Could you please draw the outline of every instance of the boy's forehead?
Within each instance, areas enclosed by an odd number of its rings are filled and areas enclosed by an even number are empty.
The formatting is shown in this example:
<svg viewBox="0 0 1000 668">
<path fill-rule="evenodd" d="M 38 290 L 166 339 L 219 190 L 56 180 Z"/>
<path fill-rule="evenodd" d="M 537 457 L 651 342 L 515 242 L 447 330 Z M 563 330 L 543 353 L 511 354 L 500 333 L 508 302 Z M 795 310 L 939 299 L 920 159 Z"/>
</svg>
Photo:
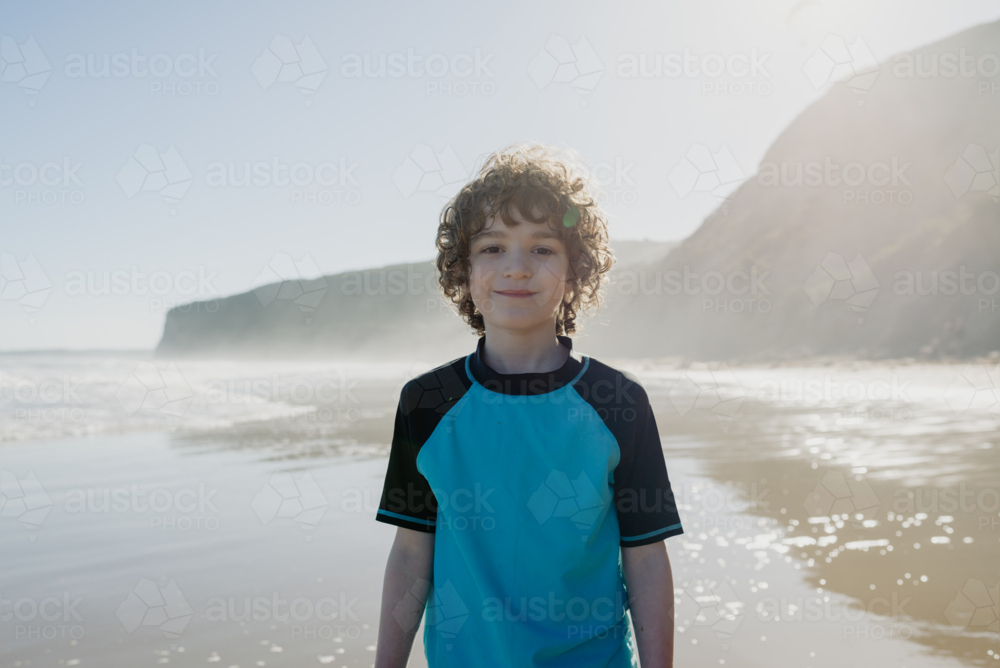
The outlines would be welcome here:
<svg viewBox="0 0 1000 668">
<path fill-rule="evenodd" d="M 561 241 L 562 237 L 554 227 L 550 220 L 535 221 L 525 220 L 519 216 L 512 216 L 516 224 L 509 227 L 501 221 L 501 216 L 498 214 L 487 218 L 484 228 L 480 232 L 473 236 L 473 239 L 507 237 L 522 234 L 529 235 L 534 238 L 549 238 Z"/>
<path fill-rule="evenodd" d="M 533 238 L 549 238 L 555 240 L 562 240 L 562 237 L 552 228 L 550 224 L 543 222 L 533 223 L 529 222 L 516 225 L 509 229 L 504 225 L 496 226 L 489 226 L 474 236 L 473 239 L 488 238 L 504 238 L 510 236 L 515 236 L 519 234 L 518 230 L 522 230 L 524 235 L 529 235 Z"/>
<path fill-rule="evenodd" d="M 517 204 L 512 202 L 508 209 L 508 214 L 511 219 L 518 223 L 533 222 L 525 218 Z M 499 209 L 491 213 L 491 204 L 482 204 L 482 211 L 486 218 L 487 226 L 491 225 L 495 220 L 499 220 L 501 217 Z M 544 215 L 543 210 L 535 203 L 531 208 L 531 216 L 537 220 Z"/>
</svg>

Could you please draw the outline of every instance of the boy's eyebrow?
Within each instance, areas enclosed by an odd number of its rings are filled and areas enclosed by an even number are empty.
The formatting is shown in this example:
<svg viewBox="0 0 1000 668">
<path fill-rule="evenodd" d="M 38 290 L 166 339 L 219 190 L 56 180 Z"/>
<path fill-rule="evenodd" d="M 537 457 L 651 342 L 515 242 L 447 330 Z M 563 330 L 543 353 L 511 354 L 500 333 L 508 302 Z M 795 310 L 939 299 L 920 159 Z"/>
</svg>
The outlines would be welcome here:
<svg viewBox="0 0 1000 668">
<path fill-rule="evenodd" d="M 472 240 L 477 240 L 483 238 L 505 238 L 508 234 L 503 230 L 494 229 L 483 231 L 476 235 Z M 549 238 L 562 241 L 557 233 L 548 228 L 541 228 L 543 229 L 538 229 L 531 234 L 532 238 Z"/>
</svg>

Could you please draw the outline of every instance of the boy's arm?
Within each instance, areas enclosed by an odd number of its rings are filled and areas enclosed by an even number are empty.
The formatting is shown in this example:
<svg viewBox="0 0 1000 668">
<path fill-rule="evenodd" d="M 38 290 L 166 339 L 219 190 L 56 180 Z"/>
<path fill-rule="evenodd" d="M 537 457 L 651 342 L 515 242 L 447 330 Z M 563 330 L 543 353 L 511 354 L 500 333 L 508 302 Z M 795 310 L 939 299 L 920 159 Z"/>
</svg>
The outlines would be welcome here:
<svg viewBox="0 0 1000 668">
<path fill-rule="evenodd" d="M 389 554 L 384 577 L 379 629 L 375 661 L 376 668 L 405 668 L 409 657 L 415 635 L 422 617 L 431 583 L 434 548 L 434 534 L 397 527 L 395 539 Z"/>
<path fill-rule="evenodd" d="M 628 594 L 629 605 L 642 668 L 673 668 L 674 622 L 674 591 L 671 568 L 664 542 L 660 541 L 642 546 L 621 548 L 623 571 Z"/>
</svg>

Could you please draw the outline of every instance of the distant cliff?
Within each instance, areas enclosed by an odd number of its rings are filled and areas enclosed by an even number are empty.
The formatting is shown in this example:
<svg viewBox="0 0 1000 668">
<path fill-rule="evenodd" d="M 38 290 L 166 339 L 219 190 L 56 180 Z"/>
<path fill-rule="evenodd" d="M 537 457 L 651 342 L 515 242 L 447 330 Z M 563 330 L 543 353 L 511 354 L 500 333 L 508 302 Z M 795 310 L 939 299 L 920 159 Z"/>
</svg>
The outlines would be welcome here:
<svg viewBox="0 0 1000 668">
<path fill-rule="evenodd" d="M 308 280 L 287 280 L 264 285 L 243 294 L 172 308 L 167 314 L 163 335 L 156 351 L 158 355 L 170 357 L 267 358 L 323 357 L 386 360 L 417 360 L 436 365 L 470 352 L 477 342 L 474 332 L 448 307 L 438 290 L 435 265 L 431 261 L 341 273 Z M 615 271 L 662 259 L 677 243 L 645 241 L 618 241 L 611 243 L 617 258 Z M 278 256 L 267 271 L 281 277 L 305 273 L 290 258 Z"/>
</svg>

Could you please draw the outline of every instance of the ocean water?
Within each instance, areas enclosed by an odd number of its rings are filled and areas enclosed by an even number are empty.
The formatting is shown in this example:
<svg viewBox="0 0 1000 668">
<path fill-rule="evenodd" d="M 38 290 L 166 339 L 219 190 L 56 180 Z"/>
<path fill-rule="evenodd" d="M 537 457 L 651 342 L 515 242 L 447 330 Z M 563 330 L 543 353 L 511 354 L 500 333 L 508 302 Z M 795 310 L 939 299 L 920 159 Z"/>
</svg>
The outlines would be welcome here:
<svg viewBox="0 0 1000 668">
<path fill-rule="evenodd" d="M 398 392 L 404 380 L 426 369 L 398 364 L 341 364 L 289 362 L 179 361 L 158 360 L 145 353 L 0 353 L 0 441 L 5 441 L 157 431 L 225 430 L 250 423 L 299 418 L 302 423 L 336 425 L 365 416 L 372 393 Z"/>
<path fill-rule="evenodd" d="M 80 665 L 371 666 L 375 655 L 382 574 L 394 529 L 374 522 L 399 390 L 405 381 L 427 369 L 419 365 L 165 361 L 138 354 L 63 354 L 0 355 L 0 666 Z M 685 365 L 659 360 L 604 360 L 635 374 L 649 393 L 686 534 L 666 541 L 674 570 L 677 662 L 698 665 L 832 666 L 844 663 L 908 666 L 1000 665 L 1000 380 L 995 359 L 956 364 L 861 363 L 767 367 Z M 419 638 L 409 665 L 423 665 Z"/>
</svg>

